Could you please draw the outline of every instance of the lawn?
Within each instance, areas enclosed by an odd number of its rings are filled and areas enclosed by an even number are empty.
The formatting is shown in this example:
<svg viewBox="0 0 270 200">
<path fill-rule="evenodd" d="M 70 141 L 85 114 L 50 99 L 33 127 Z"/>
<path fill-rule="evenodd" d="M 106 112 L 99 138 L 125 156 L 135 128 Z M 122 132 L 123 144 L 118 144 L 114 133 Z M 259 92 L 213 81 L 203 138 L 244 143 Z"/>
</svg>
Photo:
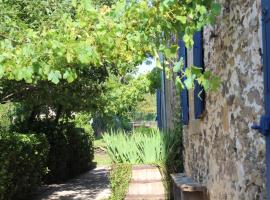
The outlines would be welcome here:
<svg viewBox="0 0 270 200">
<path fill-rule="evenodd" d="M 100 138 L 96 138 L 94 142 L 95 153 L 94 156 L 94 162 L 95 162 L 97 166 L 106 166 L 111 165 L 111 160 L 109 156 L 106 151 L 106 145 L 103 139 L 104 138 L 98 137 Z"/>
</svg>

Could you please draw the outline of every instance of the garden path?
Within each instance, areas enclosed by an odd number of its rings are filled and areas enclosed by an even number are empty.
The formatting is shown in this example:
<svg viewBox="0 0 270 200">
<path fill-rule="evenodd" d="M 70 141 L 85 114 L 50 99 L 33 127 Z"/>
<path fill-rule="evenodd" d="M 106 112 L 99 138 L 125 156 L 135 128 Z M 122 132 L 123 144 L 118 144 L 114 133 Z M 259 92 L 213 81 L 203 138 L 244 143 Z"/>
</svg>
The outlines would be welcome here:
<svg viewBox="0 0 270 200">
<path fill-rule="evenodd" d="M 45 186 L 41 189 L 41 194 L 34 200 L 101 200 L 108 199 L 110 195 L 109 183 L 107 173 L 108 175 L 108 167 L 98 167 L 78 177 L 73 179 L 66 183 L 62 184 L 56 184 Z"/>
</svg>

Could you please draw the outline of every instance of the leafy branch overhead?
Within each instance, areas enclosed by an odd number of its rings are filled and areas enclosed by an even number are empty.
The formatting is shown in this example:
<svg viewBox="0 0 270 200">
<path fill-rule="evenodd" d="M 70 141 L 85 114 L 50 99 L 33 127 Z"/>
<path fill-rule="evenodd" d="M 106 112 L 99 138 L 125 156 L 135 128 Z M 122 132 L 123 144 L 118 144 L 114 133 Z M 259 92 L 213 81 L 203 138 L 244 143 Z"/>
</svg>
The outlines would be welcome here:
<svg viewBox="0 0 270 200">
<path fill-rule="evenodd" d="M 95 1 L 87 0 L 34 1 L 30 0 L 0 0 L 0 27 L 0 78 L 19 81 L 23 80 L 29 83 L 36 83 L 41 80 L 49 81 L 56 84 L 63 80 L 70 83 L 77 79 L 82 69 L 97 68 L 106 66 L 108 73 L 116 72 L 123 75 L 131 71 L 140 63 L 150 56 L 155 58 L 158 66 L 161 67 L 159 53 L 163 54 L 166 59 L 165 66 L 177 59 L 177 45 L 168 46 L 168 41 L 174 36 L 181 37 L 176 39 L 183 39 L 187 47 L 193 47 L 193 34 L 207 24 L 213 24 L 220 11 L 220 6 L 211 0 L 155 0 L 151 1 L 143 0 L 139 1 L 133 0 L 129 1 L 121 0 L 111 2 L 109 7 L 104 0 L 104 6 L 96 5 Z M 212 74 L 194 74 L 192 70 L 186 73 L 187 80 L 196 79 L 207 89 L 213 88 Z M 189 89 L 192 83 L 184 83 Z"/>
</svg>

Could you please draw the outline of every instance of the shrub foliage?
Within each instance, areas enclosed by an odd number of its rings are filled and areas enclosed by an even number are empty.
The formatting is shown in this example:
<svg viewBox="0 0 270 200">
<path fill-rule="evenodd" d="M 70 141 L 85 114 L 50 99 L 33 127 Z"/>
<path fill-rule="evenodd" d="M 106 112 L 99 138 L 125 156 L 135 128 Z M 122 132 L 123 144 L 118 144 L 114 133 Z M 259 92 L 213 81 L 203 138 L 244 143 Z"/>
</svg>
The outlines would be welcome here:
<svg viewBox="0 0 270 200">
<path fill-rule="evenodd" d="M 30 194 L 34 188 L 38 186 L 41 182 L 42 177 L 46 171 L 46 160 L 48 152 L 49 146 L 45 136 L 41 134 L 40 135 L 11 133 L 2 132 L 0 135 L 0 200 L 7 200 L 20 199 L 25 197 Z"/>
<path fill-rule="evenodd" d="M 110 174 L 110 182 L 111 186 L 112 194 L 110 197 L 110 200 L 123 200 L 125 197 L 128 187 L 129 181 L 131 177 L 131 165 L 129 164 L 114 164 L 112 167 Z"/>
<path fill-rule="evenodd" d="M 32 127 L 28 127 L 34 132 L 39 133 L 43 132 L 46 136 L 50 145 L 50 150 L 48 156 L 48 161 L 47 165 L 49 171 L 45 178 L 46 182 L 50 183 L 61 182 L 77 175 L 91 168 L 94 154 L 93 144 L 94 138 L 92 129 L 88 127 L 84 127 L 74 122 L 56 124 L 52 122 L 41 121 L 43 122 L 36 122 Z"/>
</svg>

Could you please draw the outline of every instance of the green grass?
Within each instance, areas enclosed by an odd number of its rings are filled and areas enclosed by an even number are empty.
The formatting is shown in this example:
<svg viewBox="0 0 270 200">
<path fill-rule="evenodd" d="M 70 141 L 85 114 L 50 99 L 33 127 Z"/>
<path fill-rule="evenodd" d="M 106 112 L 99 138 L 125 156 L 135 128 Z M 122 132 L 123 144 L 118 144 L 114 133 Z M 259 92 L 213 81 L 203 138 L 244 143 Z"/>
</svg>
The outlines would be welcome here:
<svg viewBox="0 0 270 200">
<path fill-rule="evenodd" d="M 112 164 L 112 162 L 109 156 L 106 151 L 106 144 L 103 138 L 99 137 L 101 138 L 96 138 L 94 142 L 95 153 L 94 156 L 94 161 L 92 162 L 95 162 L 97 166 L 108 166 Z"/>
<path fill-rule="evenodd" d="M 95 148 L 99 148 L 103 150 L 106 150 L 106 144 L 103 138 L 101 137 L 97 137 L 99 138 L 96 138 L 94 142 L 94 146 Z"/>
<path fill-rule="evenodd" d="M 104 153 L 106 154 L 95 153 L 94 157 L 94 161 L 97 165 L 98 166 L 108 166 L 112 164 L 110 157 L 109 158 L 108 154 Z"/>
</svg>

